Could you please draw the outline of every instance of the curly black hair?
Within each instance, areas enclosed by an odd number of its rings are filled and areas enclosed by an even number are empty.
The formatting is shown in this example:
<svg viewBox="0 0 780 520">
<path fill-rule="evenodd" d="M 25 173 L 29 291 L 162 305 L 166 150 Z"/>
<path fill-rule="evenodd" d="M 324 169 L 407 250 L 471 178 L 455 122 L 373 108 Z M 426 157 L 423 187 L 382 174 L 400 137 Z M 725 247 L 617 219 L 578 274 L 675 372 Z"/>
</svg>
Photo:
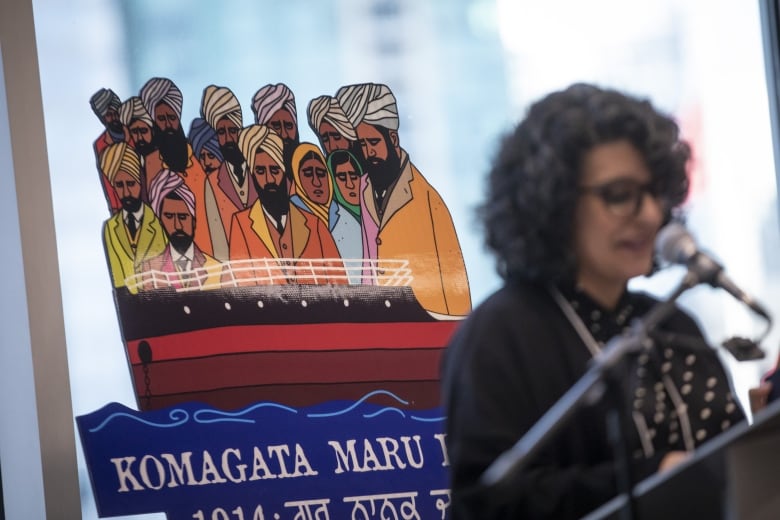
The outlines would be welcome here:
<svg viewBox="0 0 780 520">
<path fill-rule="evenodd" d="M 675 207 L 682 203 L 687 195 L 689 185 L 686 166 L 691 154 L 689 145 L 680 139 L 679 128 L 673 119 L 657 111 L 647 100 L 637 99 L 617 91 L 580 83 L 549 95 L 531 105 L 524 120 L 503 138 L 491 167 L 486 200 L 478 209 L 478 217 L 485 229 L 487 246 L 496 255 L 498 272 L 505 279 L 513 277 L 534 281 L 573 281 L 576 271 L 573 244 L 574 215 L 578 196 L 582 162 L 587 152 L 601 144 L 624 140 L 631 142 L 642 155 L 652 175 L 657 192 Z"/>
</svg>

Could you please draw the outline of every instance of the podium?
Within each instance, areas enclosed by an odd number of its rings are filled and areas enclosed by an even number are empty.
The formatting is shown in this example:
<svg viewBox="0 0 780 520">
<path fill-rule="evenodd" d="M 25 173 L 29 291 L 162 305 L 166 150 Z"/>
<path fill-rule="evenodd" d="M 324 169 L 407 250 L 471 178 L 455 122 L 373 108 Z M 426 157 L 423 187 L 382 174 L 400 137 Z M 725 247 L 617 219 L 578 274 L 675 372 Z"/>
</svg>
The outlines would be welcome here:
<svg viewBox="0 0 780 520">
<path fill-rule="evenodd" d="M 657 519 L 666 520 L 686 519 L 771 520 L 780 519 L 780 399 L 756 414 L 752 426 L 744 421 L 700 446 L 690 459 L 663 473 L 654 475 L 635 485 L 635 520 Z M 616 520 L 625 518 L 626 495 L 619 495 L 585 517 L 586 520 Z"/>
</svg>

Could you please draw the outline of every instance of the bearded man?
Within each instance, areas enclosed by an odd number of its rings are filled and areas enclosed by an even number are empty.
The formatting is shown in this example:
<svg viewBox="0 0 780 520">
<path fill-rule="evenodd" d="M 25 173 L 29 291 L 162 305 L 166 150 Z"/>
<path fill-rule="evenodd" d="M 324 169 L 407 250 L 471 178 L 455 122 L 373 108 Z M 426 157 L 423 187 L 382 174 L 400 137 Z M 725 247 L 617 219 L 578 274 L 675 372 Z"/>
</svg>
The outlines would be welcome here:
<svg viewBox="0 0 780 520">
<path fill-rule="evenodd" d="M 197 117 L 192 120 L 188 137 L 194 153 L 207 176 L 207 178 L 218 171 L 224 160 L 217 138 L 217 134 L 213 129 L 203 118 Z"/>
<path fill-rule="evenodd" d="M 156 175 L 167 169 L 178 174 L 195 196 L 197 219 L 203 223 L 207 222 L 204 200 L 204 187 L 206 180 L 206 174 L 195 156 L 181 124 L 181 115 L 183 100 L 182 93 L 171 80 L 164 78 L 152 78 L 141 88 L 140 96 L 144 105 L 154 122 L 152 140 L 155 151 L 145 157 L 146 187 L 148 191 Z M 195 241 L 203 252 L 211 254 L 212 248 L 208 226 L 204 224 L 196 230 Z"/>
<path fill-rule="evenodd" d="M 239 146 L 247 161 L 248 170 L 258 194 L 258 199 L 248 208 L 234 214 L 230 228 L 229 255 L 231 261 L 251 259 L 280 259 L 269 270 L 264 262 L 251 262 L 252 269 L 240 273 L 236 278 L 251 278 L 255 284 L 259 278 L 265 278 L 264 283 L 346 283 L 346 278 L 336 245 L 324 222 L 310 213 L 305 212 L 290 203 L 282 150 L 283 144 L 280 137 L 264 125 L 252 125 L 240 131 Z M 329 259 L 324 268 L 300 269 L 283 259 Z"/>
<path fill-rule="evenodd" d="M 449 212 L 441 197 L 411 162 L 407 152 L 401 147 L 398 134 L 399 120 L 395 97 L 386 85 L 367 83 L 342 87 L 337 93 L 336 97 L 355 130 L 361 146 L 364 176 L 361 181 L 361 210 L 364 258 L 408 260 L 413 278 L 411 288 L 422 307 L 431 312 L 453 316 L 465 316 L 471 309 L 470 296 L 465 266 L 453 222 Z M 381 272 L 377 272 L 376 283 L 381 283 Z"/>
<path fill-rule="evenodd" d="M 211 85 L 204 90 L 201 106 L 201 114 L 203 118 L 215 132 L 219 148 L 224 160 L 215 175 L 208 176 L 204 193 L 207 217 L 214 257 L 222 261 L 229 259 L 228 235 L 233 214 L 250 206 L 257 200 L 257 192 L 254 184 L 247 175 L 245 159 L 238 145 L 238 137 L 243 125 L 242 111 L 237 97 L 228 88 Z"/>
<path fill-rule="evenodd" d="M 114 214 L 121 209 L 121 204 L 117 195 L 110 182 L 100 167 L 100 158 L 104 150 L 111 144 L 128 141 L 129 136 L 126 127 L 122 124 L 119 113 L 121 105 L 119 97 L 110 89 L 102 88 L 95 93 L 90 99 L 90 105 L 103 126 L 104 130 L 94 142 L 93 147 L 102 187 L 110 213 Z"/>
<path fill-rule="evenodd" d="M 195 197 L 180 177 L 168 169 L 157 175 L 150 189 L 151 206 L 157 215 L 168 238 L 168 244 L 161 254 L 143 262 L 139 271 L 146 274 L 143 285 L 144 289 L 149 289 L 170 286 L 178 289 L 194 287 L 204 289 L 219 287 L 222 268 L 220 262 L 201 251 L 194 242 L 194 234 L 198 224 L 195 215 Z"/>
<path fill-rule="evenodd" d="M 268 127 L 282 138 L 284 165 L 290 190 L 295 189 L 292 180 L 292 154 L 300 142 L 296 105 L 294 94 L 286 84 L 279 83 L 262 86 L 254 95 L 252 101 L 252 106 L 255 116 L 255 122 Z"/>
<path fill-rule="evenodd" d="M 326 157 L 338 150 L 347 150 L 355 156 L 359 157 L 361 153 L 356 133 L 339 102 L 337 98 L 327 95 L 323 95 L 311 100 L 307 108 L 308 122 L 311 129 L 317 136 Z"/>
<path fill-rule="evenodd" d="M 154 124 L 150 115 L 144 106 L 140 97 L 136 96 L 132 96 L 122 103 L 119 113 L 120 122 L 127 128 L 130 138 L 130 144 L 142 159 L 147 155 L 154 151 L 154 146 L 152 143 L 153 128 Z"/>
<path fill-rule="evenodd" d="M 121 209 L 105 222 L 103 228 L 103 242 L 114 288 L 125 287 L 127 278 L 135 274 L 142 262 L 161 253 L 166 246 L 167 238 L 152 208 L 141 200 L 141 190 L 140 159 L 135 151 L 125 142 L 109 145 L 101 156 L 101 169 L 109 179 L 121 202 Z"/>
</svg>

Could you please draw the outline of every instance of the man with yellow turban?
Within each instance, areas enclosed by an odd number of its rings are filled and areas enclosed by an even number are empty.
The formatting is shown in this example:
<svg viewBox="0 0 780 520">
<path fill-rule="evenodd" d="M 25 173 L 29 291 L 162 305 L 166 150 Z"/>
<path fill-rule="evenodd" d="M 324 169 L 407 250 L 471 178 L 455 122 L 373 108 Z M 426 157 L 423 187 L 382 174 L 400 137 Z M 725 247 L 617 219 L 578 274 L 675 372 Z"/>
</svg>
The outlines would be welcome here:
<svg viewBox="0 0 780 520">
<path fill-rule="evenodd" d="M 471 304 L 466 270 L 452 218 L 441 197 L 411 162 L 407 153 L 400 145 L 398 133 L 399 119 L 395 97 L 387 85 L 367 83 L 342 87 L 335 95 L 355 130 L 362 150 L 365 175 L 361 183 L 361 212 L 363 236 L 363 257 L 374 259 L 408 259 L 413 278 L 411 288 L 422 307 L 429 311 L 445 315 L 464 316 L 471 310 Z"/>
<path fill-rule="evenodd" d="M 150 206 L 144 203 L 141 198 L 141 170 L 140 159 L 135 151 L 125 142 L 109 145 L 103 152 L 100 159 L 101 170 L 106 175 L 117 194 L 121 203 L 121 210 L 117 212 L 103 224 L 103 242 L 114 288 L 126 287 L 125 280 L 136 273 L 142 262 L 161 253 L 165 248 L 167 240 L 161 225 Z"/>
<path fill-rule="evenodd" d="M 140 96 L 144 106 L 154 121 L 152 142 L 156 150 L 145 157 L 146 189 L 148 190 L 156 175 L 160 172 L 167 169 L 180 175 L 194 195 L 196 202 L 196 213 L 198 220 L 204 224 L 196 230 L 195 241 L 203 252 L 211 254 L 212 248 L 205 208 L 204 193 L 206 174 L 194 154 L 185 134 L 181 121 L 183 98 L 181 91 L 170 79 L 156 77 L 147 81 L 141 89 Z"/>
<path fill-rule="evenodd" d="M 265 283 L 284 283 L 288 280 L 300 283 L 345 283 L 346 279 L 336 246 L 323 220 L 290 204 L 287 178 L 284 167 L 282 139 L 265 125 L 252 125 L 243 129 L 239 136 L 239 146 L 247 161 L 248 170 L 258 194 L 258 199 L 248 208 L 234 214 L 230 229 L 229 252 L 230 260 L 265 259 L 280 259 L 279 267 L 271 270 L 270 275 L 276 278 Z M 283 259 L 327 259 L 323 266 L 312 270 L 287 267 Z M 251 264 L 253 269 L 239 273 L 236 277 L 256 278 L 268 273 L 261 262 Z"/>
<path fill-rule="evenodd" d="M 232 91 L 225 87 L 210 85 L 204 91 L 201 106 L 201 115 L 216 134 L 220 151 L 224 159 L 219 169 L 207 178 L 204 195 L 209 229 L 214 257 L 222 261 L 229 258 L 228 235 L 233 214 L 250 206 L 257 200 L 257 193 L 254 185 L 248 178 L 245 159 L 238 146 L 238 136 L 243 126 L 242 111 L 238 100 Z"/>
</svg>

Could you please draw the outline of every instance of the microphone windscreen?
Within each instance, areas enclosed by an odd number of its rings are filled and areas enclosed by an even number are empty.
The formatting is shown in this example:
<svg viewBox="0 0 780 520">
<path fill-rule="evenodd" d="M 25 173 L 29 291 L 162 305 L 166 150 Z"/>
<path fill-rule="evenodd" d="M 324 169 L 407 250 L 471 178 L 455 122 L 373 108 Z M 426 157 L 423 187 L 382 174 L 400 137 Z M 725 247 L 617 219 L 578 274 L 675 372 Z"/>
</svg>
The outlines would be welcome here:
<svg viewBox="0 0 780 520">
<path fill-rule="evenodd" d="M 698 248 L 696 242 L 686 228 L 678 222 L 672 222 L 660 230 L 656 238 L 656 251 L 660 259 L 666 262 L 676 264 L 687 264 L 689 260 L 696 255 Z"/>
</svg>

